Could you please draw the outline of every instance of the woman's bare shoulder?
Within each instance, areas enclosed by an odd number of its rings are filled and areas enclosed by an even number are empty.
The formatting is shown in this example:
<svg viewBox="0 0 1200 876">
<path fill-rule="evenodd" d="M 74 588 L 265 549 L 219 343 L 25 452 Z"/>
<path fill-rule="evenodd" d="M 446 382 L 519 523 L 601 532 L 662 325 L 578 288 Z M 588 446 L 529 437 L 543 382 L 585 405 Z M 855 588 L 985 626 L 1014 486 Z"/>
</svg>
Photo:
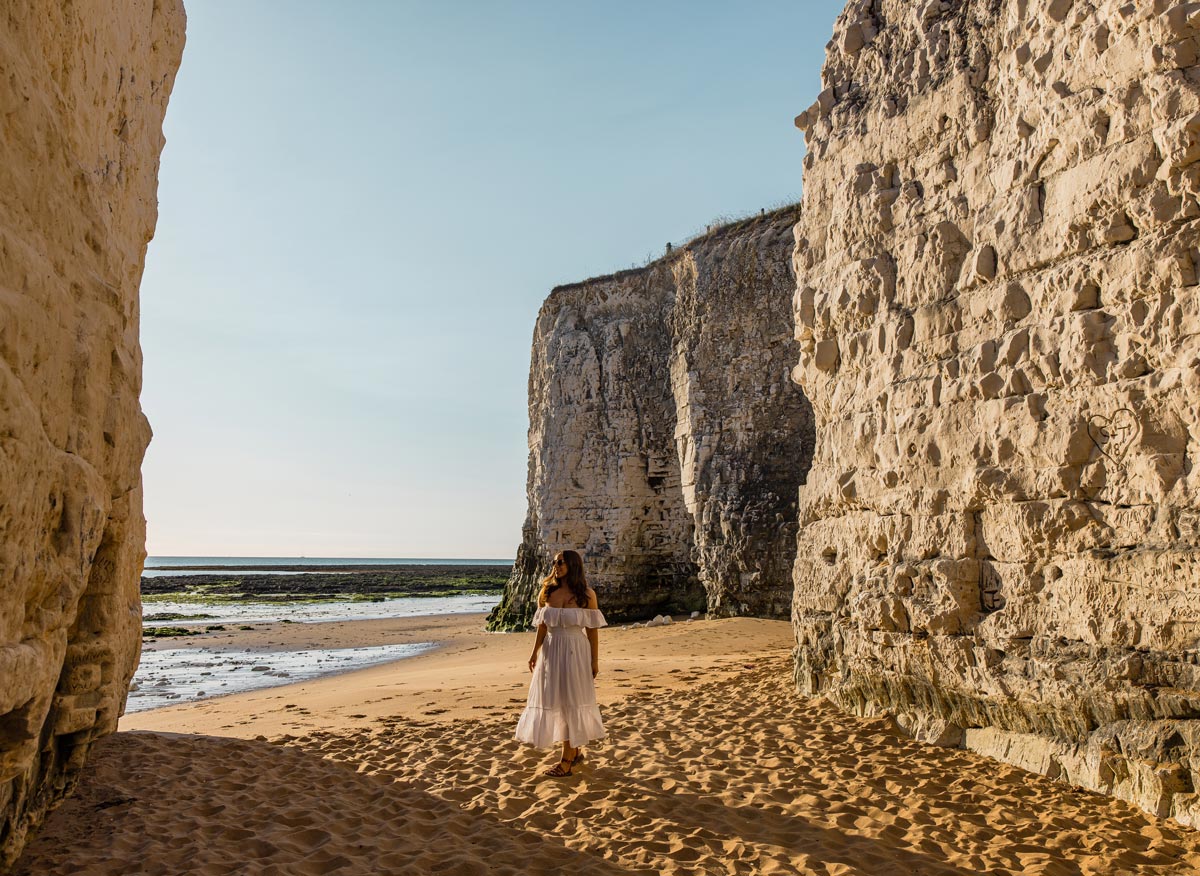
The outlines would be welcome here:
<svg viewBox="0 0 1200 876">
<path fill-rule="evenodd" d="M 589 586 L 587 589 L 587 608 L 592 609 L 598 608 L 598 600 L 596 592 Z"/>
</svg>

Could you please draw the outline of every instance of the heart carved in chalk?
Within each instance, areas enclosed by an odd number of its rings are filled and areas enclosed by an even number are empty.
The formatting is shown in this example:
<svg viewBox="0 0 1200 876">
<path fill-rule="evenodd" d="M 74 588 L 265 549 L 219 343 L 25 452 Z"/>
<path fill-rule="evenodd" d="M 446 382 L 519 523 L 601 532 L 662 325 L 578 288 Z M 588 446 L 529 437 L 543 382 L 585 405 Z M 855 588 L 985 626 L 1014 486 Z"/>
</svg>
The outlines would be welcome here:
<svg viewBox="0 0 1200 876">
<path fill-rule="evenodd" d="M 1119 410 L 1110 417 L 1095 414 L 1088 419 L 1088 434 L 1095 445 L 1105 456 L 1120 465 L 1140 433 L 1140 422 L 1136 414 L 1128 408 Z"/>
</svg>

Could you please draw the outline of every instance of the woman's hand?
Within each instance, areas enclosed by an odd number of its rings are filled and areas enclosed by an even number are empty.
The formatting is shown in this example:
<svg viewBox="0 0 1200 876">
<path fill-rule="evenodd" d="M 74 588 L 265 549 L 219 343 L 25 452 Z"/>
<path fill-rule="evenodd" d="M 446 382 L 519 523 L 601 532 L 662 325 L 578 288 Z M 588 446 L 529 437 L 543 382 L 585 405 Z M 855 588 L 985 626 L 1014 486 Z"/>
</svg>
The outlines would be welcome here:
<svg viewBox="0 0 1200 876">
<path fill-rule="evenodd" d="M 598 662 L 593 661 L 592 666 L 592 675 L 594 679 L 598 674 L 599 669 Z"/>
<path fill-rule="evenodd" d="M 528 664 L 529 669 L 532 673 L 534 670 L 537 659 L 537 652 L 535 651 L 529 659 Z"/>
</svg>

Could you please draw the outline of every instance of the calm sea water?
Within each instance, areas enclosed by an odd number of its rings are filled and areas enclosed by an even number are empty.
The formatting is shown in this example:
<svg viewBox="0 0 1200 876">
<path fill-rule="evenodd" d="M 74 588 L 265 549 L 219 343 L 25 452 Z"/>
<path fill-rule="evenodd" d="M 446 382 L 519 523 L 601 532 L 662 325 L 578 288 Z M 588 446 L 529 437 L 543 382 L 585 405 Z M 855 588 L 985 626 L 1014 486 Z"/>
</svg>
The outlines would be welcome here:
<svg viewBox="0 0 1200 876">
<path fill-rule="evenodd" d="M 178 647 L 144 648 L 130 691 L 127 710 L 131 712 L 301 681 L 386 663 L 422 654 L 436 644 L 426 643 L 333 649 L 289 650 L 279 646 L 251 649 L 190 645 L 184 639 Z M 143 622 L 150 626 L 201 627 L 219 625 L 228 627 L 273 622 L 313 623 L 483 612 L 489 611 L 499 602 L 499 596 L 454 596 L 441 598 L 399 598 L 379 602 L 279 603 L 240 602 L 235 604 L 210 603 L 174 598 L 144 603 L 144 617 L 163 612 L 181 613 L 190 619 Z"/>
<path fill-rule="evenodd" d="M 336 565 L 512 565 L 514 559 L 408 558 L 319 558 L 297 557 L 227 557 L 205 556 L 148 556 L 145 563 L 145 569 L 170 568 L 184 566 L 253 566 L 310 565 L 315 567 Z"/>
<path fill-rule="evenodd" d="M 254 569 L 254 574 L 273 575 L 317 574 L 322 567 L 334 566 L 419 565 L 457 565 L 461 566 L 510 565 L 515 561 L 508 559 L 401 558 L 317 558 L 295 557 L 255 557 L 151 556 L 146 560 L 142 575 L 147 578 L 182 575 L 203 574 L 203 570 L 195 569 L 201 566 L 223 566 L 252 568 L 259 566 L 309 566 L 314 569 L 313 573 L 290 571 L 271 571 Z"/>
<path fill-rule="evenodd" d="M 444 597 L 403 597 L 369 601 L 286 601 L 258 602 L 247 600 L 226 603 L 189 599 L 185 593 L 143 598 L 143 625 L 195 627 L 220 624 L 274 623 L 284 621 L 295 623 L 316 623 L 336 621 L 354 621 L 450 614 L 490 612 L 500 600 L 499 595 L 460 595 Z M 184 615 L 182 619 L 153 619 L 164 614 Z"/>
<path fill-rule="evenodd" d="M 171 649 L 144 651 L 128 696 L 126 711 L 130 713 L 318 678 L 326 675 L 370 667 L 419 655 L 434 647 L 434 642 L 368 647 L 290 651 L 274 651 L 239 649 Z"/>
</svg>

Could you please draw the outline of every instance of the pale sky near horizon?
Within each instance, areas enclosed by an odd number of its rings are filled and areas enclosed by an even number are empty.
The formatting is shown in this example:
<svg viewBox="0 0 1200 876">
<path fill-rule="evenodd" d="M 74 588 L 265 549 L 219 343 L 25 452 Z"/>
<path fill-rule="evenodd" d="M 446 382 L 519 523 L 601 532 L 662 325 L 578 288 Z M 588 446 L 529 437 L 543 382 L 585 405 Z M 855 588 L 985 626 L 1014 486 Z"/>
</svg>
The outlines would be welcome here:
<svg viewBox="0 0 1200 876">
<path fill-rule="evenodd" d="M 799 200 L 804 138 L 791 122 L 819 92 L 824 47 L 844 0 L 727 3 L 387 2 L 312 0 L 189 0 L 187 45 L 167 115 L 159 188 L 160 215 L 142 286 L 143 407 L 155 432 L 143 469 L 150 555 L 512 558 L 525 520 L 528 349 L 537 311 L 551 287 L 638 264 L 713 221 Z"/>
</svg>

